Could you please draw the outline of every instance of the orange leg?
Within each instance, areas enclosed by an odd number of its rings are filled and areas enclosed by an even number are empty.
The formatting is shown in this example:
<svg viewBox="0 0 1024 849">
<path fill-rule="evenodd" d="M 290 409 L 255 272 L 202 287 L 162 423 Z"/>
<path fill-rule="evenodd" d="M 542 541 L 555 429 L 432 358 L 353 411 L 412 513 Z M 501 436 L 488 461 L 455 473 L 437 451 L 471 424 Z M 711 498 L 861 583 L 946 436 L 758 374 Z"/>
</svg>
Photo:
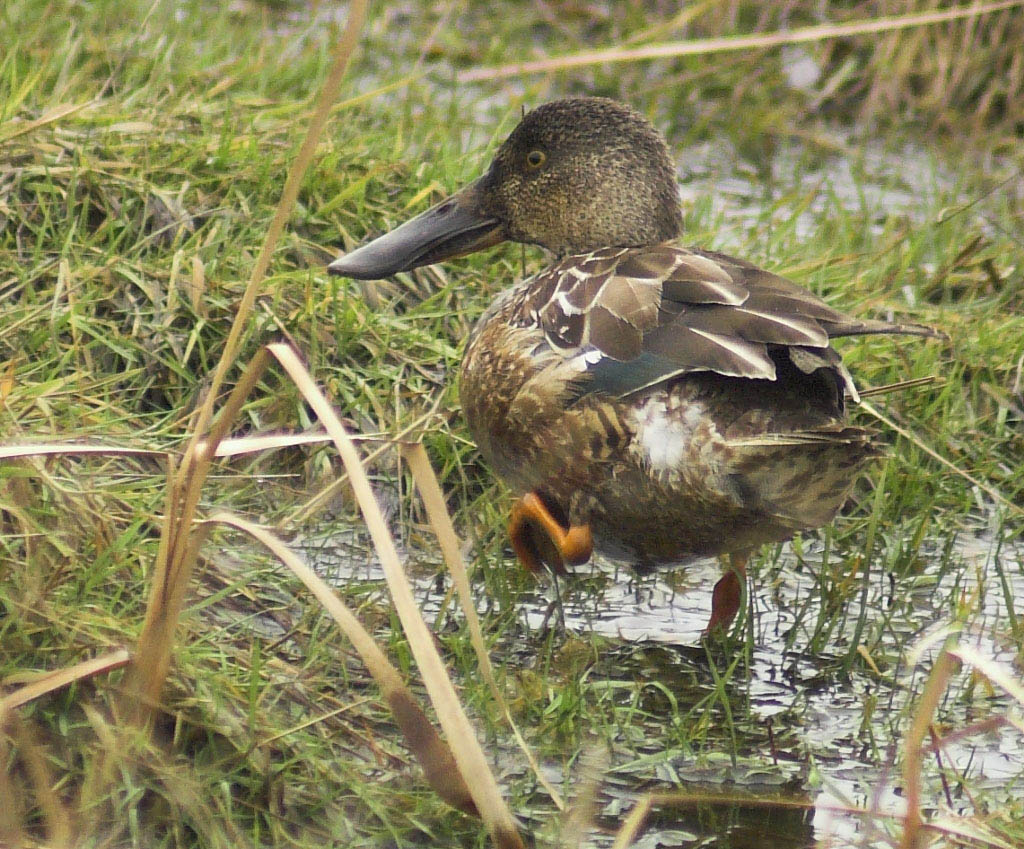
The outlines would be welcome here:
<svg viewBox="0 0 1024 849">
<path fill-rule="evenodd" d="M 748 552 L 730 554 L 730 564 L 722 578 L 717 582 L 713 590 L 711 615 L 704 633 L 711 633 L 717 630 L 725 631 L 736 616 L 742 599 L 742 581 L 745 577 Z"/>
<path fill-rule="evenodd" d="M 588 525 L 564 527 L 553 517 L 541 498 L 533 491 L 520 498 L 513 507 L 508 528 L 512 545 L 520 562 L 530 571 L 539 572 L 545 563 L 556 573 L 565 573 L 565 564 L 578 565 L 586 562 L 592 554 L 593 544 L 591 532 Z"/>
</svg>

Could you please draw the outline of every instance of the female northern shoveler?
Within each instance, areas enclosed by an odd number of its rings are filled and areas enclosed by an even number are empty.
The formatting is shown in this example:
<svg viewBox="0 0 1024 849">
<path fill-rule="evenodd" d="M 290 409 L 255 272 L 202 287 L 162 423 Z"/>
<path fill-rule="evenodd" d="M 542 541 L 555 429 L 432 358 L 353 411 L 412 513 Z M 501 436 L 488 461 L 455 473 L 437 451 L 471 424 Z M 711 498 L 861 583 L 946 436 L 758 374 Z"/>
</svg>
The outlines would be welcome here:
<svg viewBox="0 0 1024 849">
<path fill-rule="evenodd" d="M 715 587 L 709 629 L 729 624 L 739 607 L 743 569 L 751 549 L 827 523 L 843 504 L 857 475 L 879 450 L 869 431 L 846 423 L 844 393 L 858 400 L 856 389 L 829 339 L 858 334 L 895 333 L 934 335 L 928 328 L 849 318 L 784 278 L 719 253 L 675 245 L 683 225 L 674 166 L 663 138 L 639 112 L 605 98 L 552 101 L 528 114 L 504 142 L 484 176 L 416 218 L 330 264 L 329 272 L 361 279 L 379 278 L 510 240 L 540 245 L 557 255 L 555 264 L 504 292 L 480 318 L 467 342 L 461 375 L 461 400 L 469 427 L 486 459 L 519 495 L 508 529 L 518 558 L 530 569 L 585 563 L 594 548 L 630 562 L 640 571 L 697 557 L 729 553 L 732 565 Z"/>
</svg>

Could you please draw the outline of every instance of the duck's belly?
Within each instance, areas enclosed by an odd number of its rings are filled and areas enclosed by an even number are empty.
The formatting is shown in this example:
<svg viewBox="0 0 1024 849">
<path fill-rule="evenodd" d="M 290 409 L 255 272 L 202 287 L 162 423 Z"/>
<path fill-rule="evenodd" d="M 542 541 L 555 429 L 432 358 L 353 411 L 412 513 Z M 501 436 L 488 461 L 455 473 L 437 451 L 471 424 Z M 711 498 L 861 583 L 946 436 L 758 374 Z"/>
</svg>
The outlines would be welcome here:
<svg viewBox="0 0 1024 849">
<path fill-rule="evenodd" d="M 728 552 L 750 550 L 764 543 L 788 539 L 798 529 L 762 511 L 742 507 L 726 493 L 716 492 L 710 486 L 682 484 L 665 489 L 652 486 L 647 470 L 625 467 L 605 487 L 566 493 L 574 523 L 590 524 L 596 550 L 607 556 L 628 561 L 641 571 Z"/>
</svg>

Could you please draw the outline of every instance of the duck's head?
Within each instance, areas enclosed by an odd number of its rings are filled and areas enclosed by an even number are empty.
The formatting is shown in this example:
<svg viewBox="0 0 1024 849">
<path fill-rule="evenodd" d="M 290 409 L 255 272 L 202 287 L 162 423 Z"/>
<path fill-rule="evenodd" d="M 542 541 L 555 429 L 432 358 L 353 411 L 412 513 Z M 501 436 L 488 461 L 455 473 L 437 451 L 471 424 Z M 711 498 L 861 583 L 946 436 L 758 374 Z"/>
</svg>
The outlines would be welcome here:
<svg viewBox="0 0 1024 849">
<path fill-rule="evenodd" d="M 376 279 L 485 248 L 505 240 L 537 244 L 557 254 L 581 253 L 604 247 L 623 247 L 653 244 L 678 237 L 682 222 L 674 166 L 663 138 L 643 116 L 628 106 L 603 98 L 578 98 L 550 102 L 527 114 L 502 145 L 484 175 L 449 198 L 383 236 L 334 261 L 328 267 L 329 272 L 360 279 Z"/>
</svg>

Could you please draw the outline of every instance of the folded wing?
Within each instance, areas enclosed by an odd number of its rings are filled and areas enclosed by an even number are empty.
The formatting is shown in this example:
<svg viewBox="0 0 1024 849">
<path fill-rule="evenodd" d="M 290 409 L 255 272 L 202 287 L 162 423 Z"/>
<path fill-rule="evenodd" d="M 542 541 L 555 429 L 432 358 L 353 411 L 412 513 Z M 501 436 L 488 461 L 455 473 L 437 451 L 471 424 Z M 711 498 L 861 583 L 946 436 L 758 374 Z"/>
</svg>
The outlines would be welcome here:
<svg viewBox="0 0 1024 849">
<path fill-rule="evenodd" d="M 786 279 L 720 253 L 659 245 L 644 248 L 604 249 L 585 256 L 568 257 L 537 277 L 527 310 L 542 329 L 550 346 L 568 359 L 581 357 L 586 366 L 579 378 L 579 395 L 600 392 L 622 397 L 689 372 L 712 372 L 726 376 L 775 380 L 780 351 L 804 374 L 830 367 L 851 395 L 857 393 L 829 340 L 843 335 L 878 334 L 939 335 L 925 326 L 853 319 L 833 309 L 813 294 Z"/>
</svg>

